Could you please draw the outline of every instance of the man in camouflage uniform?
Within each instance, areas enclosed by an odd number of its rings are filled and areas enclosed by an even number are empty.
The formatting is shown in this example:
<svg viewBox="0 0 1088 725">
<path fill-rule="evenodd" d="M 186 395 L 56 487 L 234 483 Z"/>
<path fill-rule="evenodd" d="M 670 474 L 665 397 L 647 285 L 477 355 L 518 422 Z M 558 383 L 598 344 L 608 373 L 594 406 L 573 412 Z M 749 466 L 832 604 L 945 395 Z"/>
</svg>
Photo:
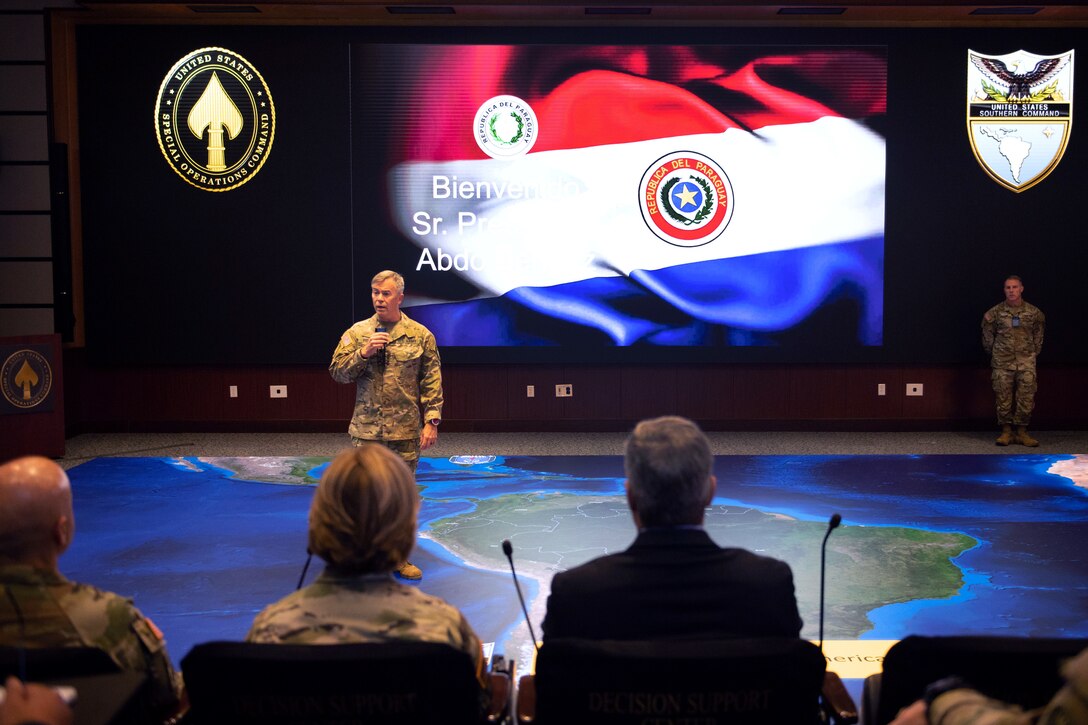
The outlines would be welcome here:
<svg viewBox="0 0 1088 725">
<path fill-rule="evenodd" d="M 343 334 L 333 355 L 329 370 L 333 379 L 340 383 L 355 383 L 357 388 L 354 412 L 348 428 L 354 446 L 370 441 L 380 443 L 400 455 L 414 472 L 417 468 L 421 450 L 429 449 L 437 440 L 443 402 L 440 356 L 434 336 L 426 327 L 409 319 L 400 309 L 404 296 L 404 277 L 386 269 L 372 279 L 372 301 L 376 314 L 353 325 Z M 408 579 L 420 579 L 423 573 L 408 561 L 398 568 L 398 575 Z"/>
<path fill-rule="evenodd" d="M 997 445 L 1004 446 L 1017 442 L 1030 447 L 1038 446 L 1038 441 L 1030 436 L 1027 430 L 1037 388 L 1036 377 L 1036 358 L 1042 349 L 1045 327 L 1045 317 L 1041 310 L 1022 299 L 1023 285 L 1019 276 L 1009 276 L 1004 283 L 1005 301 L 989 309 L 982 319 L 982 341 L 984 349 L 991 355 L 992 383 L 995 392 L 998 424 L 1002 426 L 1002 432 L 996 440 Z M 1015 433 L 1011 430 L 1014 425 L 1017 429 Z"/>
<path fill-rule="evenodd" d="M 104 650 L 121 669 L 148 675 L 147 704 L 155 719 L 162 720 L 177 712 L 181 682 L 170 662 L 161 632 L 134 607 L 131 600 L 90 586 L 69 581 L 59 573 L 58 560 L 73 539 L 74 519 L 69 479 L 57 464 L 42 457 L 25 457 L 0 466 L 0 645 L 18 647 L 92 647 Z"/>
<path fill-rule="evenodd" d="M 891 725 L 1056 725 L 1083 725 L 1088 722 L 1088 649 L 1084 651 L 1061 667 L 1065 684 L 1045 707 L 1025 712 L 1019 707 L 991 699 L 968 687 L 960 680 L 953 678 L 935 683 L 928 688 L 925 700 L 919 700 L 901 711 Z"/>
</svg>

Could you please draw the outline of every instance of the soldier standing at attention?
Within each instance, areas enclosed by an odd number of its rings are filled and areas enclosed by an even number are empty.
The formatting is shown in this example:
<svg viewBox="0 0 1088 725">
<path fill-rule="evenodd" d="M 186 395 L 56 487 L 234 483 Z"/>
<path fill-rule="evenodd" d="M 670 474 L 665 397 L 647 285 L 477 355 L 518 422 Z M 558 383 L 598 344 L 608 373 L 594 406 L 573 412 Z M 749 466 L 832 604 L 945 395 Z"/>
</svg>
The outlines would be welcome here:
<svg viewBox="0 0 1088 725">
<path fill-rule="evenodd" d="M 404 279 L 400 274 L 388 270 L 377 273 L 372 280 L 372 301 L 376 315 L 355 324 L 342 335 L 329 367 L 332 378 L 339 383 L 355 383 L 357 390 L 354 410 L 349 427 L 352 444 L 357 447 L 366 442 L 380 443 L 401 456 L 414 474 L 417 468 L 421 450 L 430 448 L 437 440 L 443 402 L 440 358 L 434 335 L 424 326 L 408 318 L 400 309 L 404 296 Z M 419 568 L 406 561 L 396 568 L 398 576 L 418 581 L 423 575 Z"/>
<path fill-rule="evenodd" d="M 1005 301 L 987 310 L 982 321 L 982 340 L 984 349 L 991 355 L 992 383 L 996 398 L 997 419 L 1003 430 L 995 443 L 1001 447 L 1016 442 L 1031 447 L 1039 446 L 1038 441 L 1030 436 L 1027 430 L 1037 388 L 1036 375 L 1036 358 L 1042 349 L 1045 327 L 1045 317 L 1042 311 L 1022 298 L 1024 288 L 1020 277 L 1014 275 L 1007 278 L 1004 283 Z M 1016 425 L 1016 434 L 1011 430 Z"/>
</svg>

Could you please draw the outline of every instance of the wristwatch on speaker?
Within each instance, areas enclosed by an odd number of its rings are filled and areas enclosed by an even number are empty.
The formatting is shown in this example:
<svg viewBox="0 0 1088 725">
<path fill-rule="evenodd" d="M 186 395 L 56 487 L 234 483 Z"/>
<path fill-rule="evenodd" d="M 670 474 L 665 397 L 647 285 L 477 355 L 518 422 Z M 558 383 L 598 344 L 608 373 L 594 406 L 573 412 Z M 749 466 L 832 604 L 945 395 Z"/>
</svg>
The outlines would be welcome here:
<svg viewBox="0 0 1088 725">
<path fill-rule="evenodd" d="M 433 418 L 429 420 L 426 422 L 435 426 L 439 426 L 441 423 L 441 419 L 437 418 Z"/>
</svg>

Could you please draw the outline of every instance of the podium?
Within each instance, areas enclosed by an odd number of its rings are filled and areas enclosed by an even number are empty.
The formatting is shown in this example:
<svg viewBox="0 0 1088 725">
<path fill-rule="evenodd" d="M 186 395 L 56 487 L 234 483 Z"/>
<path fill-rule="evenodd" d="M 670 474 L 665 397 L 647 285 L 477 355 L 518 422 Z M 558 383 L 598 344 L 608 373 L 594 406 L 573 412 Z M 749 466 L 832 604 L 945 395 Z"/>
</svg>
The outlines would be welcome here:
<svg viewBox="0 0 1088 725">
<path fill-rule="evenodd" d="M 62 356 L 60 335 L 56 334 L 0 338 L 0 462 L 24 455 L 41 455 L 52 458 L 63 457 L 65 450 L 64 401 L 62 381 Z"/>
</svg>

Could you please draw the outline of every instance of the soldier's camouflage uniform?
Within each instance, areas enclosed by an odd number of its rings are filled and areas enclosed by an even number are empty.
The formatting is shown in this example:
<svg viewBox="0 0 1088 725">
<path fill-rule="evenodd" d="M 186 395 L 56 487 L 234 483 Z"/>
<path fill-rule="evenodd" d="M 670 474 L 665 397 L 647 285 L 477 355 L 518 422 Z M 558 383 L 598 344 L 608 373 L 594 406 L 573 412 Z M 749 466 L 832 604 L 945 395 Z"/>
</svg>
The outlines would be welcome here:
<svg viewBox="0 0 1088 725">
<path fill-rule="evenodd" d="M 938 696 L 930 706 L 928 722 L 944 725 L 1083 725 L 1088 722 L 1088 650 L 1084 650 L 1075 658 L 1064 665 L 1062 671 L 1066 684 L 1044 708 L 1026 712 L 1017 707 L 989 699 L 975 691 L 966 689 L 956 689 Z"/>
<path fill-rule="evenodd" d="M 329 370 L 333 379 L 341 383 L 355 382 L 357 387 L 354 412 L 348 429 L 355 444 L 367 441 L 381 442 L 398 453 L 414 471 L 419 459 L 419 441 L 423 421 L 441 418 L 443 400 L 440 357 L 434 336 L 426 327 L 410 319 L 402 312 L 401 319 L 391 325 L 384 325 L 392 338 L 386 349 L 384 366 L 375 356 L 369 359 L 363 357 L 361 351 L 380 324 L 376 315 L 355 324 L 343 334 L 333 355 Z"/>
<path fill-rule="evenodd" d="M 1014 308 L 1003 302 L 989 309 L 982 319 L 982 345 L 991 356 L 992 384 L 995 392 L 998 425 L 1028 426 L 1037 389 L 1036 374 L 1036 358 L 1042 348 L 1045 329 L 1045 316 L 1040 309 L 1026 302 Z"/>
<path fill-rule="evenodd" d="M 150 681 L 147 704 L 151 711 L 162 719 L 176 711 L 181 683 L 171 664 L 161 633 L 139 611 L 129 599 L 83 584 L 72 582 L 59 574 L 25 565 L 0 565 L 0 645 L 19 647 L 91 647 L 104 650 L 122 670 L 146 674 Z"/>
<path fill-rule="evenodd" d="M 486 683 L 481 642 L 464 617 L 455 607 L 436 597 L 428 595 L 413 587 L 396 582 L 389 573 L 348 576 L 337 575 L 326 569 L 312 584 L 281 599 L 258 614 L 247 636 L 247 641 L 262 643 L 308 644 L 336 644 L 412 640 L 447 644 L 470 655 L 476 666 L 477 677 L 483 687 Z"/>
</svg>

